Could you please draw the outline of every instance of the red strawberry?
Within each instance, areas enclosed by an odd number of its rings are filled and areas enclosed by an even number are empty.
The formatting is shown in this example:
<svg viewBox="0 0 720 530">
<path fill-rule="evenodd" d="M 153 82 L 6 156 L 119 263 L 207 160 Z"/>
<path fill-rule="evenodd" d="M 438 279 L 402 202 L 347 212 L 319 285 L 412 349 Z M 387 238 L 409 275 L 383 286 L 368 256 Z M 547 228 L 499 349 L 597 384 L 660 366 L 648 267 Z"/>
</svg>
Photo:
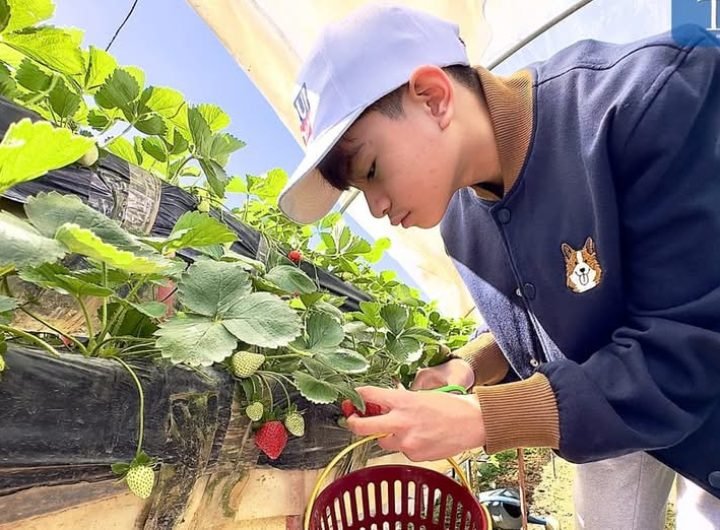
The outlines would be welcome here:
<svg viewBox="0 0 720 530">
<path fill-rule="evenodd" d="M 288 437 L 286 429 L 282 422 L 277 420 L 272 420 L 263 424 L 257 432 L 255 438 L 255 445 L 272 460 L 277 459 L 283 451 L 288 441 Z"/>
<path fill-rule="evenodd" d="M 303 256 L 300 250 L 292 250 L 288 253 L 288 257 L 293 263 L 298 264 L 302 261 Z"/>
<path fill-rule="evenodd" d="M 366 402 L 365 407 L 365 413 L 361 413 L 353 404 L 350 399 L 345 399 L 341 404 L 341 409 L 343 414 L 346 418 L 355 413 L 362 417 L 375 416 L 382 414 L 382 409 L 380 405 L 375 403 L 370 402 Z"/>
</svg>

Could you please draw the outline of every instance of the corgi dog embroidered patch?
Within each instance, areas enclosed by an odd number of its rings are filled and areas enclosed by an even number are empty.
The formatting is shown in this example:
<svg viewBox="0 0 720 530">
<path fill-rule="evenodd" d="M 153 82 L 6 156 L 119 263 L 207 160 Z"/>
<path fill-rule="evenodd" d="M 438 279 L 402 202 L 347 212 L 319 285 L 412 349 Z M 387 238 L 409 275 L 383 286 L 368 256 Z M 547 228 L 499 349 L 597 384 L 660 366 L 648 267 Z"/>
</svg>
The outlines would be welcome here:
<svg viewBox="0 0 720 530">
<path fill-rule="evenodd" d="M 585 242 L 584 246 L 578 250 L 574 249 L 568 243 L 562 243 L 561 249 L 565 259 L 566 277 L 566 284 L 569 289 L 576 293 L 583 293 L 594 288 L 600 284 L 602 278 L 603 272 L 598 259 L 595 244 L 592 238 L 588 237 Z"/>
</svg>

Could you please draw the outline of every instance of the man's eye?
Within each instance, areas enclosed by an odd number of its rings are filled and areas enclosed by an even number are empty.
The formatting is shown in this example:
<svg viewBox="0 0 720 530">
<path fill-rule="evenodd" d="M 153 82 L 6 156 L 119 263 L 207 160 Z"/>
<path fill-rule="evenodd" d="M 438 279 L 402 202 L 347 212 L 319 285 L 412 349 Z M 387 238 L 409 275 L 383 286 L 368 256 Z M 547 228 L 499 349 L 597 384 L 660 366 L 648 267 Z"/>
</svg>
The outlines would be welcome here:
<svg viewBox="0 0 720 530">
<path fill-rule="evenodd" d="M 367 180 L 372 180 L 375 176 L 376 168 L 376 164 L 374 161 L 371 165 L 367 174 Z"/>
</svg>

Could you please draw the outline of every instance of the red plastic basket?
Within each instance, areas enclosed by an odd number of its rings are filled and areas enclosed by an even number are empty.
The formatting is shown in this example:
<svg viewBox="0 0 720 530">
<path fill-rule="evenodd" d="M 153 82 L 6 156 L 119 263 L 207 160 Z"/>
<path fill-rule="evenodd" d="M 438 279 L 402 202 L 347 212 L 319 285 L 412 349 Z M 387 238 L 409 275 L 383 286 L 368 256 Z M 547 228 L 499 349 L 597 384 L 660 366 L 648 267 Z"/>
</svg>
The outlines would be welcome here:
<svg viewBox="0 0 720 530">
<path fill-rule="evenodd" d="M 335 457 L 320 475 L 310 499 L 305 516 L 305 530 L 491 530 L 491 519 L 485 508 L 476 499 L 461 469 L 453 459 L 447 459 L 460 478 L 460 484 L 441 473 L 429 469 L 407 465 L 381 465 L 358 470 L 334 481 L 318 494 L 323 482 L 336 463 L 353 448 L 381 437 L 371 436 L 352 444 Z"/>
</svg>

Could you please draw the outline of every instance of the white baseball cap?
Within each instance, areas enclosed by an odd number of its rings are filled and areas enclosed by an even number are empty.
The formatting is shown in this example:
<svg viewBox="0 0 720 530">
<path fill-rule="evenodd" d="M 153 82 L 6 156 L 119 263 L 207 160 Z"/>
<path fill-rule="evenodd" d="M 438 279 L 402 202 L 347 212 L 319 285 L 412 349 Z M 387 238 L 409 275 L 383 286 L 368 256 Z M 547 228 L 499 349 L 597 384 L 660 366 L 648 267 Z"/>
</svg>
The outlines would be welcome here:
<svg viewBox="0 0 720 530">
<path fill-rule="evenodd" d="M 306 153 L 279 198 L 279 207 L 286 216 L 299 223 L 312 223 L 327 215 L 342 194 L 324 179 L 317 166 L 361 114 L 371 105 L 382 97 L 408 82 L 413 71 L 424 64 L 441 67 L 469 64 L 465 46 L 459 35 L 458 25 L 421 11 L 405 7 L 376 4 L 365 6 L 352 12 L 349 16 L 325 27 L 306 60 L 298 77 L 293 103 L 300 120 L 300 129 L 306 144 Z"/>
</svg>

